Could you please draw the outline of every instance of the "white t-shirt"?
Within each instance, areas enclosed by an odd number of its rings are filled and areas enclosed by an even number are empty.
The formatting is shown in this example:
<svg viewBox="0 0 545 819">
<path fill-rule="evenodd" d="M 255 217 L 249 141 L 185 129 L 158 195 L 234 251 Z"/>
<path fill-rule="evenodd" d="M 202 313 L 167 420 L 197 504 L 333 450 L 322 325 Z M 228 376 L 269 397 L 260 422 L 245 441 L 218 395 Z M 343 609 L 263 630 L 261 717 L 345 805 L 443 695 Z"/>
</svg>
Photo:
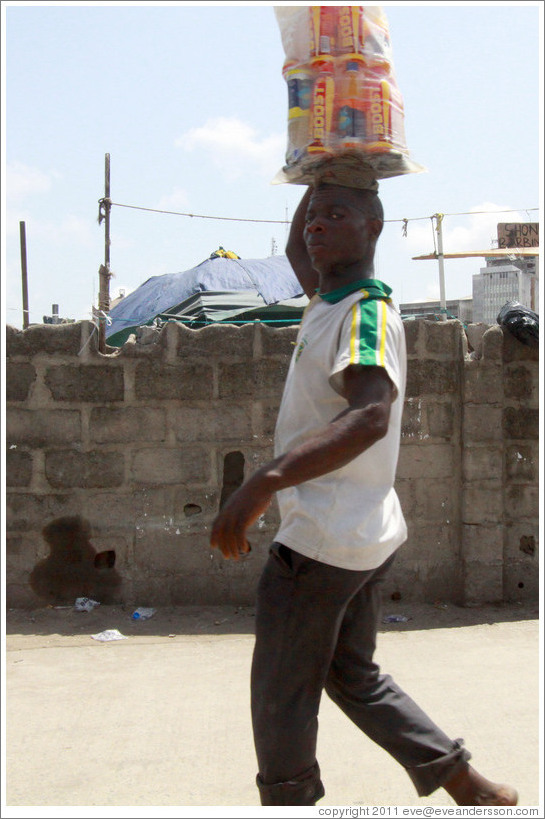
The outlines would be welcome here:
<svg viewBox="0 0 545 819">
<path fill-rule="evenodd" d="M 286 381 L 275 432 L 275 456 L 297 447 L 347 407 L 347 401 L 338 392 L 342 370 L 352 364 L 384 367 L 394 386 L 394 395 L 387 434 L 345 466 L 307 482 L 277 492 L 281 516 L 281 524 L 275 539 L 303 555 L 333 566 L 354 570 L 366 570 L 378 567 L 407 539 L 407 529 L 397 495 L 393 487 L 399 451 L 401 423 L 406 381 L 405 335 L 401 319 L 389 297 L 392 290 L 378 279 L 366 279 L 330 293 L 313 296 L 304 314 Z"/>
</svg>

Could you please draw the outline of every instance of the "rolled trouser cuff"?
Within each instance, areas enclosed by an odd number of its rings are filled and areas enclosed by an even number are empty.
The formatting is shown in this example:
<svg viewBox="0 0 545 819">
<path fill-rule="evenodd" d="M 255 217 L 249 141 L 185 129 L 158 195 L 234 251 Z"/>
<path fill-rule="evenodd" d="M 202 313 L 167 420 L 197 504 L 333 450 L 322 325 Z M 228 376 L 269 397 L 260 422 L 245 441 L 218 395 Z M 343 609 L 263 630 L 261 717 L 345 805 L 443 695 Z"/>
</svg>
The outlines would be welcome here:
<svg viewBox="0 0 545 819">
<path fill-rule="evenodd" d="M 295 806 L 300 805 L 312 806 L 326 794 L 320 778 L 320 770 L 317 762 L 312 767 L 292 779 L 269 785 L 264 784 L 261 775 L 257 775 L 256 782 L 259 789 L 262 806 Z"/>
<path fill-rule="evenodd" d="M 405 768 L 415 787 L 419 796 L 427 796 L 443 785 L 463 768 L 471 758 L 471 753 L 463 747 L 464 739 L 456 739 L 453 743 L 453 748 L 451 752 L 430 762 L 407 768 Z"/>
</svg>

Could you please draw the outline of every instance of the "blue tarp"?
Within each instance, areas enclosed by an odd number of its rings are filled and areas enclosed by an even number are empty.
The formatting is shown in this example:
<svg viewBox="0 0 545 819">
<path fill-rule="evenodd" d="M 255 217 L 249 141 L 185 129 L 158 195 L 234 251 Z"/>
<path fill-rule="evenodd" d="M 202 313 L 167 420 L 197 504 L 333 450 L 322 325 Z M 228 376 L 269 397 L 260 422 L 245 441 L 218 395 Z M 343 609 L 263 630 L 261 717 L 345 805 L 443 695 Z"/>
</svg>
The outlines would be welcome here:
<svg viewBox="0 0 545 819">
<path fill-rule="evenodd" d="M 303 291 L 286 257 L 282 255 L 261 259 L 241 259 L 215 258 L 206 260 L 192 269 L 182 272 L 152 277 L 114 306 L 109 314 L 111 322 L 106 331 L 106 336 L 111 344 L 113 337 L 124 331 L 150 323 L 153 319 L 197 293 L 205 291 L 244 291 L 253 290 L 262 298 L 265 306 L 299 296 Z"/>
</svg>

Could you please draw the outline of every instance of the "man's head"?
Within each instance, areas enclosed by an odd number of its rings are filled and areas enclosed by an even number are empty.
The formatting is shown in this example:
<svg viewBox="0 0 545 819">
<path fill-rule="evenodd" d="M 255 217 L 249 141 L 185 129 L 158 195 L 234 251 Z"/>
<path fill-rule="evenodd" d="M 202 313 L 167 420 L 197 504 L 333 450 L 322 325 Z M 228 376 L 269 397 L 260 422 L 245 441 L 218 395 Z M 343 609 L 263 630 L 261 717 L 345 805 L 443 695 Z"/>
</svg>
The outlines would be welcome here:
<svg viewBox="0 0 545 819">
<path fill-rule="evenodd" d="M 376 243 L 382 230 L 384 216 L 381 202 L 376 192 L 330 184 L 323 184 L 314 188 L 307 210 L 304 234 L 305 243 L 314 268 L 322 275 L 346 272 L 360 278 L 373 275 L 373 261 Z"/>
</svg>

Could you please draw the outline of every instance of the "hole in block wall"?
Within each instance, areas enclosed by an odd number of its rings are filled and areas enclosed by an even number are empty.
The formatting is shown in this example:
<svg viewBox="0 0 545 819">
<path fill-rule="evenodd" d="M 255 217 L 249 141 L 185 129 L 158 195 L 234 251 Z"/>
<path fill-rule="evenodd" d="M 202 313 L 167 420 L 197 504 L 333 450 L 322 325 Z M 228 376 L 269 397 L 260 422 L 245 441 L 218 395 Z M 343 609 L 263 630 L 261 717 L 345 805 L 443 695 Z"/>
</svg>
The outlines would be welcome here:
<svg viewBox="0 0 545 819">
<path fill-rule="evenodd" d="M 524 588 L 524 584 L 523 582 L 519 582 L 518 584 L 518 588 L 520 589 Z"/>
<path fill-rule="evenodd" d="M 231 494 L 242 485 L 244 478 L 244 469 L 245 461 L 243 453 L 239 451 L 226 453 L 224 460 L 223 473 L 222 490 L 220 500 L 220 509 L 222 508 Z"/>
<path fill-rule="evenodd" d="M 200 514 L 202 511 L 202 507 L 197 504 L 189 503 L 184 506 L 184 513 L 186 517 L 191 517 Z"/>
</svg>

